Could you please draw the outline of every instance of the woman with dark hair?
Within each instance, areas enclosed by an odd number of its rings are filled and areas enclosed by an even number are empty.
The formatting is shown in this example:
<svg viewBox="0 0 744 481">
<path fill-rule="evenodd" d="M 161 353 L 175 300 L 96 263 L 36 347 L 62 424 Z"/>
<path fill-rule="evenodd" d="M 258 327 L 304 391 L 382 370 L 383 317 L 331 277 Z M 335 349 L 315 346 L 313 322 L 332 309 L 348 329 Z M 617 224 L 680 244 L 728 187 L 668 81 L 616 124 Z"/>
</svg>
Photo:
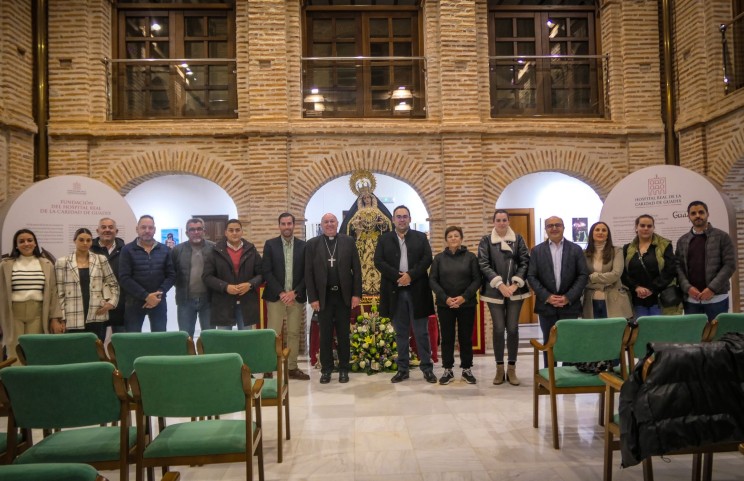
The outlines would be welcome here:
<svg viewBox="0 0 744 481">
<path fill-rule="evenodd" d="M 8 357 L 15 356 L 18 337 L 23 334 L 56 333 L 64 332 L 65 326 L 57 294 L 54 265 L 43 257 L 35 235 L 30 229 L 21 229 L 13 236 L 13 249 L 9 257 L 3 260 L 0 266 L 0 324 L 3 334 L 3 343 Z"/>
<path fill-rule="evenodd" d="M 519 319 L 524 299 L 531 295 L 526 279 L 530 256 L 525 239 L 510 228 L 508 211 L 497 209 L 493 216 L 494 229 L 480 240 L 478 251 L 478 258 L 483 284 L 480 292 L 482 300 L 487 303 L 493 324 L 493 341 L 496 364 L 496 374 L 493 381 L 495 385 L 503 384 L 506 378 L 511 385 L 519 385 L 520 381 L 516 374 L 516 364 L 519 340 Z M 508 366 L 505 372 L 504 359 L 504 349 L 506 343 Z"/>
<path fill-rule="evenodd" d="M 480 283 L 480 272 L 476 256 L 462 246 L 463 232 L 460 227 L 450 226 L 445 231 L 446 249 L 434 257 L 429 278 L 429 284 L 436 297 L 437 312 L 441 328 L 442 356 L 444 372 L 439 381 L 443 386 L 453 381 L 455 334 L 456 330 L 460 349 L 460 355 L 463 381 L 473 385 L 477 382 L 471 370 L 473 363 L 473 353 L 472 336 L 475 317 L 476 296 Z"/>
<path fill-rule="evenodd" d="M 74 233 L 75 252 L 56 261 L 57 288 L 61 306 L 65 316 L 67 332 L 77 332 L 84 331 L 93 332 L 104 342 L 109 311 L 116 307 L 119 297 L 119 285 L 108 261 L 105 256 L 91 252 L 93 238 L 91 231 L 86 228 L 80 228 Z"/>
<path fill-rule="evenodd" d="M 625 267 L 622 277 L 623 284 L 629 288 L 632 296 L 632 305 L 636 317 L 663 314 L 658 298 L 661 291 L 676 282 L 676 263 L 672 248 L 671 241 L 655 233 L 654 217 L 644 214 L 635 219 L 636 237 L 622 248 Z"/>
<path fill-rule="evenodd" d="M 631 318 L 633 313 L 627 291 L 620 281 L 624 268 L 624 264 L 621 249 L 614 246 L 609 226 L 605 223 L 600 221 L 593 224 L 589 231 L 588 243 L 585 253 L 587 265 L 590 273 L 589 280 L 584 292 L 583 303 L 583 319 L 617 317 Z"/>
</svg>

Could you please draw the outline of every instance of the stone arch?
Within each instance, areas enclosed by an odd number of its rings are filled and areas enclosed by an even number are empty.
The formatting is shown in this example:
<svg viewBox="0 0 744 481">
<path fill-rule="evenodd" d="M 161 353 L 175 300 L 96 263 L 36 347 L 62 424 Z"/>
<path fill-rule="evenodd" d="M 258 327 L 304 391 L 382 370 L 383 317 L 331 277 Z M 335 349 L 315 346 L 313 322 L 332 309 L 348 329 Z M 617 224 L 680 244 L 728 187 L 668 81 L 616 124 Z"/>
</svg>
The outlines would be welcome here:
<svg viewBox="0 0 744 481">
<path fill-rule="evenodd" d="M 441 181 L 437 175 L 421 163 L 397 152 L 368 149 L 357 149 L 335 152 L 322 158 L 293 173 L 291 189 L 291 210 L 297 212 L 304 212 L 307 204 L 314 193 L 323 185 L 333 179 L 360 169 L 364 169 L 377 173 L 388 175 L 407 183 L 418 193 L 431 218 L 436 218 L 443 209 L 443 197 L 441 193 Z"/>
<path fill-rule="evenodd" d="M 741 174 L 742 162 L 744 162 L 744 128 L 740 128 L 732 137 L 731 140 L 725 143 L 716 159 L 710 163 L 709 171 L 707 174 L 710 180 L 720 186 L 730 182 L 729 181 L 733 175 Z M 740 175 L 736 178 L 741 179 Z"/>
<path fill-rule="evenodd" d="M 507 170 L 502 165 L 496 166 L 489 170 L 484 177 L 486 184 L 487 205 L 493 206 L 504 190 L 511 182 L 525 175 L 538 172 L 549 171 L 564 173 L 582 180 L 595 190 L 601 199 L 605 199 L 614 185 L 622 179 L 622 175 L 608 164 L 594 160 L 581 151 L 565 150 L 541 150 L 519 153 L 505 163 L 510 166 Z M 490 208 L 487 213 L 490 219 Z"/>
<path fill-rule="evenodd" d="M 163 175 L 182 174 L 189 174 L 201 177 L 215 183 L 225 190 L 235 203 L 239 214 L 243 218 L 248 219 L 248 188 L 241 175 L 226 162 L 215 159 L 197 152 L 166 149 L 149 152 L 123 159 L 101 175 L 101 179 L 125 195 L 135 187 L 146 181 Z"/>
</svg>

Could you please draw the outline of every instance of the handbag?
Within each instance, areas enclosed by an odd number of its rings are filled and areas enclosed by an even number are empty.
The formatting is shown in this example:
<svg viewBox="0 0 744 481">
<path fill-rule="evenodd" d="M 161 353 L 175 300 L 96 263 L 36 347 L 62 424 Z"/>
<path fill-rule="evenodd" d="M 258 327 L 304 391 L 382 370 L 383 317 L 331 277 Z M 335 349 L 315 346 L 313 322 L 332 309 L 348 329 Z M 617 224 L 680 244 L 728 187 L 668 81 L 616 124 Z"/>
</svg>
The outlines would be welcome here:
<svg viewBox="0 0 744 481">
<path fill-rule="evenodd" d="M 668 308 L 677 306 L 683 302 L 683 294 L 680 287 L 677 285 L 675 279 L 674 284 L 670 284 L 661 291 L 658 296 L 658 301 L 661 307 Z M 638 257 L 641 265 L 646 274 L 650 277 L 640 252 L 638 252 Z"/>
<path fill-rule="evenodd" d="M 659 302 L 662 307 L 673 307 L 677 306 L 682 303 L 683 299 L 683 295 L 682 291 L 678 285 L 674 284 L 668 286 L 661 291 L 659 295 Z"/>
</svg>

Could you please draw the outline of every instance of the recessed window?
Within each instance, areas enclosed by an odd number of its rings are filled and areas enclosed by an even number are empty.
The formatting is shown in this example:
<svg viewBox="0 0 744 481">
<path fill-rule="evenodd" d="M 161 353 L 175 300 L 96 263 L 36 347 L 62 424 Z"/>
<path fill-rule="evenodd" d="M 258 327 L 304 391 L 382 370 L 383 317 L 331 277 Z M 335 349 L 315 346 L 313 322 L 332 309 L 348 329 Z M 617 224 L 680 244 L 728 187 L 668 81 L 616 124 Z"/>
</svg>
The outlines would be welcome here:
<svg viewBox="0 0 744 481">
<path fill-rule="evenodd" d="M 303 87 L 303 114 L 308 118 L 389 117 L 425 117 L 425 60 L 421 54 L 420 27 L 420 8 L 417 2 L 410 0 L 353 1 L 309 0 L 304 3 Z"/>
<path fill-rule="evenodd" d="M 182 118 L 234 118 L 237 114 L 234 1 L 188 1 L 148 2 L 131 0 L 117 2 L 117 25 L 115 53 L 112 63 L 113 97 L 113 119 Z M 207 10 L 199 3 L 209 3 Z"/>
<path fill-rule="evenodd" d="M 534 0 L 490 0 L 489 5 L 489 41 L 491 108 L 491 116 L 535 115 L 602 116 L 605 112 L 602 84 L 605 58 L 597 54 L 596 7 L 593 1 L 569 0 L 538 1 Z"/>
</svg>

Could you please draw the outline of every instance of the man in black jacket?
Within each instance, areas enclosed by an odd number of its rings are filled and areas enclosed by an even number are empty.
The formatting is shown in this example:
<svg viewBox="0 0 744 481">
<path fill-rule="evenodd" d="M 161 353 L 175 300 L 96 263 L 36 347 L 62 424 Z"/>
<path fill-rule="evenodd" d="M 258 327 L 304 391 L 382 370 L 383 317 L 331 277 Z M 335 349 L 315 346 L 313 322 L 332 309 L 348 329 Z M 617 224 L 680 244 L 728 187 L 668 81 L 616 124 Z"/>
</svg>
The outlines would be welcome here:
<svg viewBox="0 0 744 481">
<path fill-rule="evenodd" d="M 328 213 L 322 217 L 321 224 L 323 234 L 309 240 L 306 245 L 305 254 L 305 267 L 307 296 L 313 310 L 317 311 L 320 328 L 320 350 L 321 372 L 320 383 L 325 384 L 330 382 L 333 369 L 333 333 L 335 328 L 337 340 L 339 382 L 344 383 L 349 381 L 348 375 L 350 356 L 350 312 L 360 304 L 362 292 L 362 277 L 361 264 L 354 239 L 346 235 L 338 233 L 338 221 L 335 215 Z"/>
<path fill-rule="evenodd" d="M 379 239 L 374 258 L 375 266 L 381 273 L 380 303 L 379 311 L 382 316 L 391 318 L 395 329 L 398 354 L 398 370 L 391 380 L 394 384 L 409 378 L 409 332 L 412 324 L 420 361 L 420 367 L 427 382 L 436 383 L 437 379 L 433 372 L 430 342 L 428 332 L 428 317 L 434 313 L 432 294 L 429 285 L 428 269 L 432 262 L 432 250 L 425 234 L 409 229 L 411 220 L 409 208 L 402 205 L 395 208 L 393 215 L 395 230 L 382 235 Z"/>
<path fill-rule="evenodd" d="M 156 230 L 153 217 L 149 215 L 142 215 L 137 224 L 137 239 L 121 248 L 119 267 L 121 288 L 126 292 L 125 313 L 125 324 L 127 332 L 141 332 L 145 316 L 149 316 L 151 331 L 166 331 L 167 323 L 167 309 L 165 295 L 175 282 L 175 272 L 170 255 L 170 249 L 153 238 Z"/>
<path fill-rule="evenodd" d="M 268 327 L 281 335 L 285 318 L 287 327 L 287 337 L 285 341 L 290 350 L 288 359 L 289 377 L 296 380 L 309 380 L 310 376 L 298 368 L 297 358 L 299 353 L 301 324 L 305 312 L 306 294 L 304 270 L 305 242 L 294 236 L 295 218 L 290 212 L 281 213 L 278 220 L 280 236 L 267 240 L 264 247 L 262 266 L 266 286 L 263 292 L 263 298 L 267 304 Z"/>
<path fill-rule="evenodd" d="M 94 253 L 102 255 L 106 257 L 118 282 L 119 282 L 119 257 L 121 249 L 125 246 L 125 241 L 117 236 L 118 230 L 115 220 L 107 217 L 100 219 L 96 230 L 98 237 L 94 239 L 91 248 Z M 120 297 L 117 307 L 109 311 L 109 318 L 108 323 L 111 327 L 112 333 L 125 332 L 124 323 L 125 292 L 120 289 Z"/>
<path fill-rule="evenodd" d="M 204 265 L 203 280 L 211 292 L 211 324 L 217 328 L 230 330 L 236 324 L 238 329 L 250 329 L 259 322 L 259 307 L 258 288 L 263 281 L 262 272 L 262 260 L 254 244 L 242 238 L 243 234 L 242 223 L 237 219 L 229 219 L 225 231 L 225 238 L 216 244 L 211 254 L 207 256 Z"/>
</svg>

